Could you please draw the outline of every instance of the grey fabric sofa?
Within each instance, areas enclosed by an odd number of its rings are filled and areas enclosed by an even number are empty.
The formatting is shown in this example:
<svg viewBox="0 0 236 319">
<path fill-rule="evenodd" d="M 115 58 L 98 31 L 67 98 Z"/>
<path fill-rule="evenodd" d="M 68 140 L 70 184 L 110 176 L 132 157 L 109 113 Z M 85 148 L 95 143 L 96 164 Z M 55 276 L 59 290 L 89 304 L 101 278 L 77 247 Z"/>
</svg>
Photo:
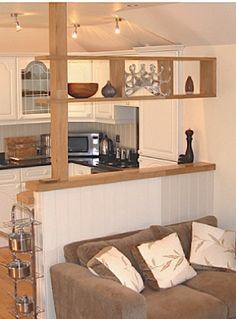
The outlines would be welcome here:
<svg viewBox="0 0 236 319">
<path fill-rule="evenodd" d="M 54 300 L 57 319 L 169 319 L 173 318 L 178 319 L 236 319 L 236 273 L 232 272 L 227 272 L 207 270 L 199 271 L 195 277 L 185 283 L 171 288 L 155 291 L 145 286 L 144 291 L 139 294 L 115 281 L 98 277 L 92 274 L 84 265 L 86 261 L 83 256 L 79 259 L 78 257 L 81 253 L 81 247 L 86 246 L 86 254 L 93 255 L 96 250 L 105 245 L 114 245 L 126 255 L 137 268 L 129 252 L 132 245 L 136 244 L 141 241 L 154 236 L 152 226 L 143 232 L 137 231 L 84 241 L 75 242 L 65 246 L 64 250 L 66 262 L 51 267 L 51 276 Z M 189 256 L 191 241 L 191 221 L 173 225 L 165 226 L 158 226 L 159 231 L 165 236 L 168 232 L 177 232 L 187 257 Z M 207 216 L 197 221 L 208 224 L 213 226 L 217 226 L 217 219 L 213 216 Z M 140 233 L 144 234 L 144 238 L 140 238 Z"/>
</svg>

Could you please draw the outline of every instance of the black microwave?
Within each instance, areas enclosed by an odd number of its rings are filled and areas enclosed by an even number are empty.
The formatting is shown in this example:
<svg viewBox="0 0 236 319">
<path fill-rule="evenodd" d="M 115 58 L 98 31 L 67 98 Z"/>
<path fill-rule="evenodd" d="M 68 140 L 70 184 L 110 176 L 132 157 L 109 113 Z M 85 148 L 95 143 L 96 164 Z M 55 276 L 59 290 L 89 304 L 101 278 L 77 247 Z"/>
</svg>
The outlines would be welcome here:
<svg viewBox="0 0 236 319">
<path fill-rule="evenodd" d="M 92 157 L 99 156 L 99 145 L 100 139 L 102 135 L 101 133 L 69 133 L 68 136 L 68 156 L 81 156 Z"/>
</svg>

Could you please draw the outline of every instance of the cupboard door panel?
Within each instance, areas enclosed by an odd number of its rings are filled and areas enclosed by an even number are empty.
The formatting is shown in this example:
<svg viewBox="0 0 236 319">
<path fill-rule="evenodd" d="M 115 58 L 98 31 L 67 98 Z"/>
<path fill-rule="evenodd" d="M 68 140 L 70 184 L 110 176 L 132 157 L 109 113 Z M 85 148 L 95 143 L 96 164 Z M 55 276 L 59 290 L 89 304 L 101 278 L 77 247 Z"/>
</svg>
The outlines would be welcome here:
<svg viewBox="0 0 236 319">
<path fill-rule="evenodd" d="M 0 95 L 0 120 L 9 120 L 16 119 L 17 117 L 16 93 L 16 62 L 15 58 L 11 58 L 1 57 L 0 60 Z"/>
<path fill-rule="evenodd" d="M 92 75 L 92 63 L 89 59 L 88 61 L 69 61 L 68 64 L 68 83 L 74 82 L 75 83 L 79 82 L 82 83 L 86 83 L 93 82 Z M 89 121 L 93 119 L 93 104 L 90 102 L 85 102 L 83 103 L 69 103 L 68 106 L 68 115 L 70 119 L 81 119 L 85 121 Z M 68 95 L 68 97 L 70 97 L 71 98 L 72 97 Z"/>
<path fill-rule="evenodd" d="M 163 159 L 170 160 L 177 160 L 178 154 L 178 105 L 176 105 L 176 101 L 166 100 L 159 100 L 157 101 L 143 101 L 140 110 L 140 147 L 139 154 L 142 156 L 146 156 Z"/>
<path fill-rule="evenodd" d="M 0 200 L 1 204 L 0 209 L 0 231 L 1 231 L 5 233 L 6 232 L 10 230 L 3 228 L 2 227 L 3 222 L 9 221 L 11 217 L 11 215 L 10 217 L 12 207 L 16 202 L 16 196 L 21 190 L 21 184 L 19 183 L 13 183 L 11 184 L 4 184 L 0 185 Z M 7 241 L 0 237 L 0 247 L 2 246 L 6 246 L 7 242 Z"/>
</svg>

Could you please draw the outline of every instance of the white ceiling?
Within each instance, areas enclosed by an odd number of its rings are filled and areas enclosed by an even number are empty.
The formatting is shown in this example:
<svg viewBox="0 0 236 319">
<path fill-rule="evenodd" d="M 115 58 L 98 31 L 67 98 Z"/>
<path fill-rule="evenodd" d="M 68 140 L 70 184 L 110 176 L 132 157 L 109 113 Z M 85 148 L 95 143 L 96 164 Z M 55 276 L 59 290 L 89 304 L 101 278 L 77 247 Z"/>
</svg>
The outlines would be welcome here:
<svg viewBox="0 0 236 319">
<path fill-rule="evenodd" d="M 141 47 L 147 45 L 154 45 L 181 44 L 188 46 L 193 45 L 231 44 L 236 42 L 236 3 L 176 3 L 140 2 L 136 3 L 86 2 L 80 2 L 68 3 L 68 46 L 70 51 L 98 51 L 131 49 L 133 47 Z M 27 2 L 7 3 L 0 3 L 0 48 L 7 48 L 7 41 L 13 41 L 16 51 L 19 43 L 20 51 L 24 46 L 24 50 L 33 52 L 35 46 L 47 52 L 48 48 L 48 3 Z M 10 15 L 12 12 L 19 13 L 19 19 L 23 28 L 21 32 L 15 32 L 14 27 L 14 22 Z M 114 24 L 115 16 L 123 18 L 120 24 L 121 35 L 114 35 Z M 70 36 L 75 22 L 80 24 L 77 40 L 72 40 Z M 6 30 L 9 36 L 5 39 Z M 40 44 L 35 42 L 40 39 Z"/>
</svg>

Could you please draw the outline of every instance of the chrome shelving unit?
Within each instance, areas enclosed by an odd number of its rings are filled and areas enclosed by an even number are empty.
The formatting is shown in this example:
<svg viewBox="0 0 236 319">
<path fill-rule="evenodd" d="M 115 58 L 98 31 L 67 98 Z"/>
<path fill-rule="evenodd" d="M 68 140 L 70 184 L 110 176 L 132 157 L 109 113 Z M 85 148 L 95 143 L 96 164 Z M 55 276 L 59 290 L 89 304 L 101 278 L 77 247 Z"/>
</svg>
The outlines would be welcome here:
<svg viewBox="0 0 236 319">
<path fill-rule="evenodd" d="M 40 252 L 43 250 L 35 245 L 35 226 L 42 224 L 34 219 L 34 209 L 24 205 L 16 204 L 12 208 L 11 213 L 11 217 L 10 221 L 4 223 L 4 228 L 11 228 L 13 233 L 15 233 L 17 229 L 22 229 L 27 228 L 31 236 L 31 249 L 29 250 L 13 251 L 11 250 L 13 261 L 18 261 L 18 255 L 23 254 L 30 254 L 30 275 L 22 278 L 12 278 L 14 286 L 14 293 L 13 298 L 15 301 L 15 310 L 10 311 L 10 315 L 16 318 L 30 317 L 36 319 L 40 313 L 44 312 L 44 310 L 40 309 L 37 304 L 37 281 L 39 278 L 43 278 L 43 275 L 38 273 L 36 270 L 36 253 Z M 18 311 L 16 301 L 18 297 L 18 282 L 23 280 L 31 282 L 32 286 L 32 297 L 30 296 L 33 303 L 33 308 L 31 312 L 25 313 Z"/>
</svg>

